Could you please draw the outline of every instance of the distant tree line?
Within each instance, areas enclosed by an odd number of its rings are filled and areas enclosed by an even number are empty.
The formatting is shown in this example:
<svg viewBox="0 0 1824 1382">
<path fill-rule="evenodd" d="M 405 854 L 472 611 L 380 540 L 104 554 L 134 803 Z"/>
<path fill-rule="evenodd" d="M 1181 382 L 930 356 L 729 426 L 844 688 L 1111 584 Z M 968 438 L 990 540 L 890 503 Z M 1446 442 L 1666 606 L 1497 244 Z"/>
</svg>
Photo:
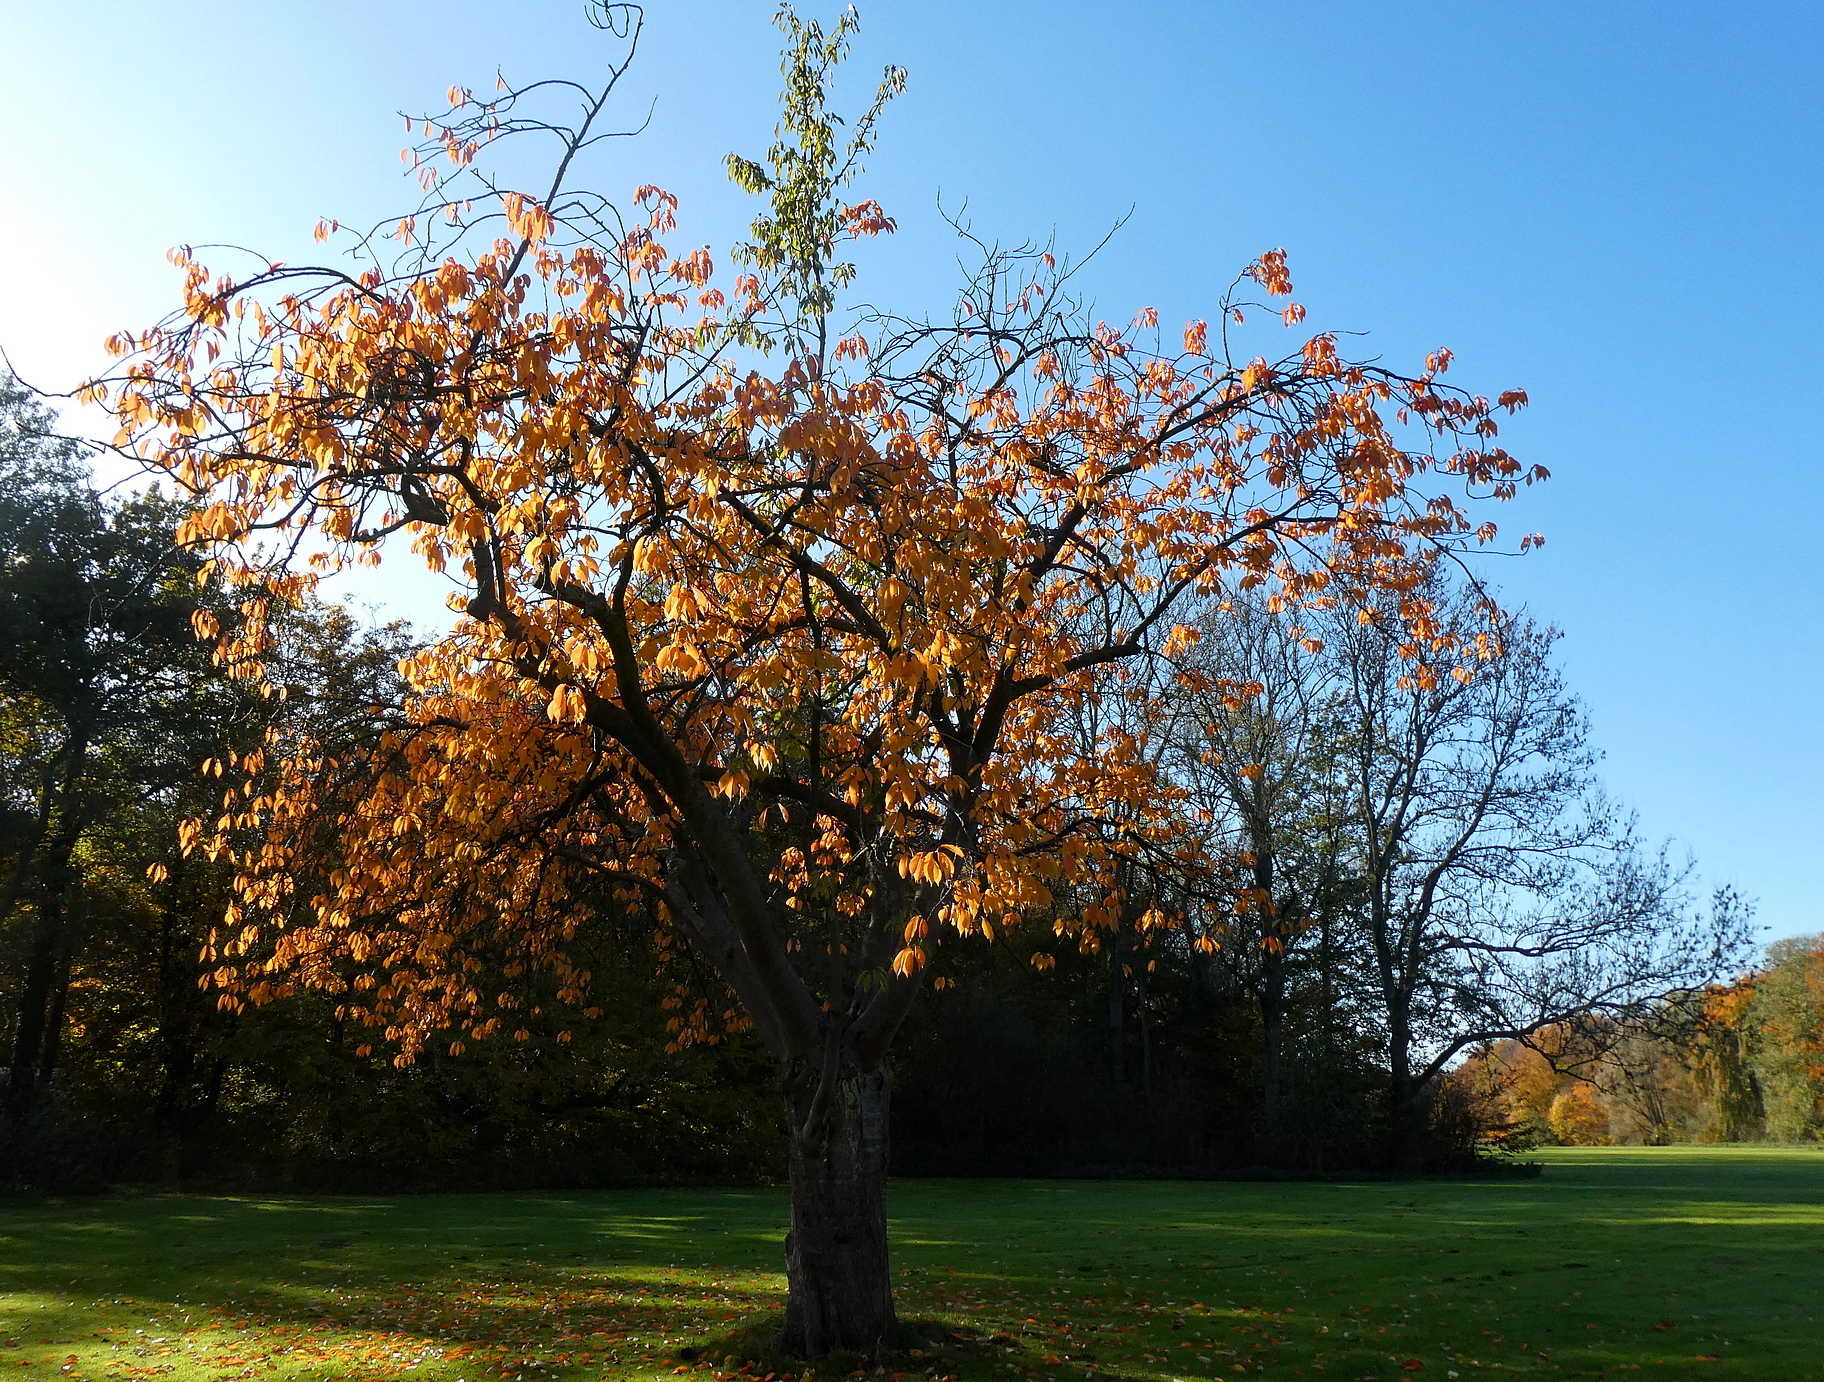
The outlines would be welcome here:
<svg viewBox="0 0 1824 1382">
<path fill-rule="evenodd" d="M 1214 880 L 1136 851 L 1117 894 L 1057 888 L 1055 954 L 951 941 L 933 961 L 944 983 L 912 1016 L 894 1061 L 893 1165 L 908 1174 L 1296 1173 L 1465 1166 L 1490 1148 L 1536 1140 L 1805 1139 L 1824 1133 L 1824 950 L 1793 942 L 1737 983 L 1748 911 L 1732 894 L 1694 902 L 1685 865 L 1639 841 L 1630 818 L 1600 796 L 1585 717 L 1552 662 L 1553 632 L 1515 616 L 1495 630 L 1499 646 L 1480 675 L 1416 675 L 1396 608 L 1280 609 L 1265 591 L 1236 596 L 1177 667 L 1167 715 L 1120 728 L 1182 792 L 1185 817 L 1229 868 Z M 241 619 L 245 590 L 231 596 L 171 536 L 181 509 L 155 492 L 101 496 L 78 449 L 20 386 L 0 378 L 0 1012 L 6 1175 L 33 1183 L 237 1181 L 323 1187 L 604 1183 L 634 1175 L 780 1175 L 786 1152 L 776 1078 L 751 1034 L 705 1035 L 679 1008 L 719 986 L 648 917 L 601 899 L 616 922 L 587 940 L 590 1008 L 566 1009 L 551 980 L 523 975 L 525 1037 L 397 1065 L 322 992 L 234 1012 L 217 1004 L 204 944 L 229 907 L 231 861 L 178 849 L 186 820 L 227 810 L 268 754 L 386 734 L 411 636 L 403 626 L 367 627 L 333 604 L 309 604 L 282 617 L 262 683 L 197 636 Z M 1478 591 L 1438 578 L 1437 618 L 1475 624 Z M 1107 741 L 1102 706 L 1085 707 L 1084 744 Z"/>
<path fill-rule="evenodd" d="M 1824 1141 L 1824 936 L 1800 936 L 1775 941 L 1758 967 L 1729 983 L 1669 997 L 1633 1023 L 1591 1031 L 1575 1026 L 1541 1030 L 1526 1042 L 1506 1040 L 1492 1044 L 1454 1074 L 1463 1091 L 1487 1107 L 1490 1135 L 1516 1146 L 1767 1142 L 1786 1144 Z"/>
</svg>

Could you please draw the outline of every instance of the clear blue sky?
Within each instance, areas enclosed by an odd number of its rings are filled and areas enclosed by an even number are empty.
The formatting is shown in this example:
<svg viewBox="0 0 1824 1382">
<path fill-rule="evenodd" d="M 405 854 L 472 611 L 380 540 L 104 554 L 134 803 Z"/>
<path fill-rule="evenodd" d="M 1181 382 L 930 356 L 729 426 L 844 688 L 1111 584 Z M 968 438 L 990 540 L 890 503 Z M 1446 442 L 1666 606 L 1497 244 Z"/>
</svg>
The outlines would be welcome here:
<svg viewBox="0 0 1824 1382">
<path fill-rule="evenodd" d="M 1459 382 L 1488 392 L 1523 385 L 1535 405 L 1505 432 L 1511 448 L 1556 476 L 1503 514 L 1510 531 L 1544 530 L 1544 551 L 1491 569 L 1510 595 L 1563 627 L 1568 672 L 1591 706 L 1612 792 L 1638 807 L 1648 830 L 1695 849 L 1706 876 L 1758 895 L 1771 935 L 1824 929 L 1823 555 L 1814 530 L 1821 448 L 1824 9 L 1814 3 L 1248 4 L 955 3 L 951 0 L 869 0 L 852 72 L 858 98 L 888 60 L 911 68 L 868 185 L 903 227 L 866 265 L 872 297 L 897 303 L 937 303 L 952 283 L 952 249 L 933 213 L 938 192 L 989 237 L 1050 237 L 1081 250 L 1133 208 L 1090 282 L 1112 321 L 1154 305 L 1168 321 L 1203 313 L 1242 263 L 1283 244 L 1313 323 L 1367 332 L 1363 348 L 1405 365 L 1440 343 L 1457 351 Z M 591 74 L 604 50 L 573 4 L 315 0 L 309 5 L 4 1 L 7 213 L 0 220 L 0 343 L 34 383 L 62 387 L 98 364 L 101 336 L 162 314 L 176 286 L 162 254 L 175 242 L 234 241 L 300 261 L 318 216 L 378 217 L 400 201 L 398 110 L 433 107 L 452 80 L 486 88 L 498 63 L 514 76 Z M 656 0 L 629 114 L 656 102 L 651 132 L 608 152 L 592 180 L 609 191 L 657 181 L 684 197 L 683 242 L 725 246 L 748 212 L 720 174 L 723 153 L 765 148 L 777 78 L 770 0 Z M 424 597 L 403 587 L 393 594 L 408 614 Z"/>
</svg>

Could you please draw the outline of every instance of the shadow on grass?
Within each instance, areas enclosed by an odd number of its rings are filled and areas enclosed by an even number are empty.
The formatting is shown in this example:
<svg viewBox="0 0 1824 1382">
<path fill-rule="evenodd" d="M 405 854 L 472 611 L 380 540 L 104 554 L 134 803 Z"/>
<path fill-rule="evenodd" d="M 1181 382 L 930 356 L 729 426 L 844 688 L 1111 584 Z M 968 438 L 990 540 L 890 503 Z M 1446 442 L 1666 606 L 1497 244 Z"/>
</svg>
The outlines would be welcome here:
<svg viewBox="0 0 1824 1382">
<path fill-rule="evenodd" d="M 317 1371 L 372 1380 L 419 1373 L 493 1377 L 529 1382 L 585 1369 L 703 1376 L 705 1382 L 833 1382 L 852 1377 L 923 1378 L 933 1382 L 981 1382 L 996 1377 L 1059 1379 L 1065 1372 L 1117 1382 L 1141 1382 L 1085 1356 L 1048 1355 L 1023 1338 L 928 1316 L 903 1320 L 898 1336 L 866 1351 L 842 1350 L 812 1362 L 782 1353 L 776 1343 L 784 1312 L 782 1291 L 739 1287 L 725 1280 L 662 1279 L 576 1268 L 483 1282 L 444 1279 L 357 1290 L 330 1288 L 327 1297 L 308 1298 L 265 1287 L 210 1303 L 213 1331 L 193 1360 L 210 1369 Z M 183 1371 L 170 1364 L 150 1371 Z"/>
<path fill-rule="evenodd" d="M 1703 1376 L 1783 1377 L 1814 1369 L 1824 1156 L 1602 1152 L 1548 1155 L 1542 1179 L 1504 1183 L 1230 1185 L 934 1181 L 895 1183 L 893 1231 L 900 1305 L 920 1341 L 807 1366 L 772 1350 L 782 1304 L 783 1194 L 727 1191 L 279 1200 L 152 1196 L 0 1206 L 0 1366 L 22 1362 L 13 1382 L 237 1382 L 392 1382 L 410 1375 L 431 1382 L 768 1382 L 834 1382 L 857 1374 L 939 1382 L 1158 1382 L 1323 1368 L 1331 1378 L 1404 1375 L 1409 1360 L 1442 1377 L 1468 1357 L 1529 1378 L 1646 1364 L 1682 1378 L 1676 1353 Z"/>
<path fill-rule="evenodd" d="M 0 1363 L 22 1362 L 21 1382 L 52 1373 L 82 1382 L 270 1376 L 372 1382 L 413 1374 L 440 1382 L 535 1382 L 582 1373 L 691 1374 L 734 1382 L 867 1376 L 967 1380 L 1059 1377 L 1065 1362 L 1042 1342 L 938 1318 L 902 1291 L 902 1309 L 919 1310 L 903 1337 L 875 1353 L 834 1355 L 810 1367 L 773 1346 L 783 1309 L 781 1197 L 720 1193 L 707 1197 L 681 1193 L 606 1203 L 597 1198 L 440 1196 L 417 1199 L 305 1201 L 150 1196 L 0 1206 Z M 1122 1381 L 1079 1354 L 1071 1371 Z"/>
<path fill-rule="evenodd" d="M 1065 1371 L 1106 1382 L 1141 1382 L 1119 1370 L 1104 1369 L 1092 1354 L 1069 1358 L 1036 1350 L 1014 1335 L 927 1316 L 901 1319 L 898 1338 L 869 1351 L 838 1350 L 812 1364 L 781 1353 L 775 1344 L 780 1322 L 777 1313 L 748 1320 L 740 1327 L 700 1348 L 684 1349 L 679 1357 L 717 1379 L 752 1379 L 757 1382 L 797 1377 L 803 1382 L 831 1382 L 835 1379 L 876 1375 L 902 1379 L 921 1375 L 935 1382 L 958 1382 L 1007 1374 L 1023 1378 L 1055 1378 Z"/>
</svg>

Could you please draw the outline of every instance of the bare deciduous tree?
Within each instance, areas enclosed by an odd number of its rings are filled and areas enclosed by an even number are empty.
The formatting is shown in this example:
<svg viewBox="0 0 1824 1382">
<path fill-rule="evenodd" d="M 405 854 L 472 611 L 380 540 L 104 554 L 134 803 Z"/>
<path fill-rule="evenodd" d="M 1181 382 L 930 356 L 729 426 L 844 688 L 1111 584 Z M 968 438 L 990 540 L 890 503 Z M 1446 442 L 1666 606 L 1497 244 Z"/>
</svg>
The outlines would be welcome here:
<svg viewBox="0 0 1824 1382">
<path fill-rule="evenodd" d="M 1634 819 L 1601 796 L 1586 716 L 1551 659 L 1558 632 L 1515 616 L 1498 624 L 1499 650 L 1456 675 L 1427 676 L 1402 650 L 1412 636 L 1388 610 L 1370 608 L 1364 617 L 1339 608 L 1320 622 L 1339 688 L 1336 767 L 1342 775 L 1353 866 L 1362 886 L 1361 919 L 1385 1016 L 1390 1100 L 1391 1161 L 1410 1169 L 1422 1155 L 1427 1088 L 1460 1051 L 1501 1036 L 1525 1040 L 1536 1030 L 1593 1014 L 1628 1015 L 1670 990 L 1700 984 L 1734 963 L 1748 947 L 1747 908 L 1727 891 L 1702 910 L 1689 896 L 1690 865 L 1640 843 Z M 1468 595 L 1438 601 L 1441 615 L 1466 622 L 1474 617 Z"/>
<path fill-rule="evenodd" d="M 1408 1170 L 1423 1162 L 1433 1082 L 1468 1047 L 1599 1017 L 1590 1030 L 1620 1031 L 1665 993 L 1704 983 L 1746 952 L 1747 908 L 1728 892 L 1700 911 L 1689 896 L 1690 865 L 1640 843 L 1634 821 L 1600 793 L 1586 716 L 1551 659 L 1557 632 L 1516 616 L 1490 624 L 1487 599 L 1436 574 L 1427 594 L 1439 621 L 1428 635 L 1415 633 L 1393 596 L 1292 609 L 1262 590 L 1229 598 L 1190 659 L 1193 690 L 1179 698 L 1169 722 L 1176 772 L 1217 838 L 1242 860 L 1243 903 L 1221 921 L 1225 968 L 1259 1006 L 1262 1138 L 1271 1155 L 1285 1082 L 1289 984 L 1315 957 L 1325 977 L 1338 944 L 1377 1008 L 1388 1087 L 1389 1161 Z M 1483 653 L 1454 668 L 1426 666 L 1424 636 L 1444 648 L 1473 649 L 1481 631 Z M 1327 981 L 1319 1004 L 1331 1010 L 1338 1000 Z"/>
</svg>

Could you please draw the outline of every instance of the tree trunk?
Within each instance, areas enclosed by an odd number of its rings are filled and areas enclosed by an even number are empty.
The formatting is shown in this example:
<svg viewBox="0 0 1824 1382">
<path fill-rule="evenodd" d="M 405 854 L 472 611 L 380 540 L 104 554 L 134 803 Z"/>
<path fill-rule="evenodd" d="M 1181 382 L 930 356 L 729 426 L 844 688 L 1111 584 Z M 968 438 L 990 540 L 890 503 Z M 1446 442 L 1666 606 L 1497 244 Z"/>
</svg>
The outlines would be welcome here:
<svg viewBox="0 0 1824 1382">
<path fill-rule="evenodd" d="M 180 943 L 177 902 L 185 861 L 182 854 L 171 864 L 161 911 L 158 960 L 159 1014 L 156 1041 L 163 1071 L 152 1114 L 152 1128 L 162 1135 L 186 1136 L 189 1132 L 186 1105 L 195 1101 L 195 1077 L 202 1036 L 193 966 L 184 962 L 196 954 L 195 942 Z"/>
<path fill-rule="evenodd" d="M 163 1069 L 158 1091 L 154 1101 L 151 1124 L 155 1132 L 162 1134 L 183 1133 L 188 1120 L 183 1116 L 187 1096 L 191 1095 L 196 1063 L 197 1050 L 190 1025 L 167 1016 L 157 1031 L 157 1044 Z"/>
<path fill-rule="evenodd" d="M 73 856 L 84 825 L 78 806 L 88 747 L 87 731 L 74 730 L 64 750 L 62 774 L 54 805 L 48 793 L 41 801 L 39 837 L 54 813 L 59 823 L 37 877 L 37 910 L 28 944 L 24 978 L 20 988 L 6 1095 L 6 1114 L 17 1124 L 31 1113 L 39 1090 L 52 1074 L 57 1052 L 56 1029 L 61 1024 L 67 979 L 68 938 L 65 911 L 69 893 L 79 871 Z M 18 878 L 23 881 L 27 861 L 21 858 Z"/>
<path fill-rule="evenodd" d="M 1108 1028 L 1111 1082 L 1118 1092 L 1124 1084 L 1123 1056 L 1124 1046 L 1123 998 L 1124 976 L 1122 934 L 1118 924 L 1109 939 L 1107 947 L 1108 987 Z"/>
<path fill-rule="evenodd" d="M 55 977 L 62 919 L 42 904 L 28 943 L 24 981 L 19 992 L 17 1017 L 7 1083 L 6 1112 L 13 1123 L 24 1121 L 35 1103 L 45 1032 L 46 1016 Z"/>
<path fill-rule="evenodd" d="M 1320 914 L 1320 961 L 1322 1020 L 1324 1036 L 1324 1050 L 1327 1056 L 1336 1051 L 1336 1009 L 1337 1003 L 1333 972 L 1332 920 L 1327 902 Z"/>
<path fill-rule="evenodd" d="M 1136 966 L 1136 1011 L 1140 1035 L 1141 1057 L 1140 1088 L 1142 1099 L 1151 1102 L 1152 1050 L 1148 1004 L 1148 962 L 1142 962 Z M 1137 954 L 1135 959 L 1140 960 L 1141 956 Z"/>
<path fill-rule="evenodd" d="M 1411 1069 L 1411 1033 L 1408 1021 L 1400 1013 L 1391 1024 L 1389 1055 L 1390 1076 L 1389 1093 L 1389 1166 L 1399 1174 L 1415 1174 L 1424 1171 L 1428 1109 L 1423 1083 L 1414 1079 Z"/>
<path fill-rule="evenodd" d="M 1271 815 L 1259 794 L 1265 779 L 1260 779 L 1246 809 L 1261 930 L 1260 967 L 1255 996 L 1261 1020 L 1259 1107 L 1257 1130 L 1259 1146 L 1269 1164 L 1276 1164 L 1281 1154 L 1286 972 L 1285 946 L 1290 940 L 1275 900 L 1277 859 Z"/>
<path fill-rule="evenodd" d="M 20 844 L 14 867 L 4 889 L 0 891 L 0 926 L 4 925 L 18 901 L 25 893 L 31 878 L 36 855 L 47 833 L 54 799 L 52 777 L 47 769 L 32 830 Z"/>
<path fill-rule="evenodd" d="M 1259 1134 L 1261 1149 L 1270 1164 L 1276 1164 L 1281 1154 L 1284 1071 L 1285 1003 L 1285 963 L 1283 953 L 1263 952 L 1261 978 L 1255 995 L 1261 1022 Z"/>
<path fill-rule="evenodd" d="M 67 986 L 67 928 L 65 910 L 74 868 L 73 856 L 75 841 L 73 837 L 56 841 L 42 874 L 38 907 L 28 944 L 24 980 L 20 989 L 7 1089 L 7 1114 L 16 1123 L 29 1116 L 40 1089 L 50 1076 L 56 1057 L 56 1036 L 63 1014 L 62 996 Z"/>
<path fill-rule="evenodd" d="M 41 1091 L 48 1087 L 55 1072 L 61 1052 L 61 1042 L 67 1014 L 74 940 L 70 934 L 71 926 L 66 922 L 54 976 L 49 1010 L 47 1014 L 39 1064 L 37 1087 Z"/>
<path fill-rule="evenodd" d="M 833 1082 L 821 1119 L 814 1114 L 818 1080 L 807 1064 L 787 1079 L 787 1110 L 791 1123 L 790 1168 L 790 1227 L 786 1241 L 788 1300 L 779 1346 L 790 1355 L 814 1360 L 836 1349 L 863 1351 L 896 1346 L 898 1329 L 891 1288 L 885 1199 L 888 1153 L 889 1071 L 843 1068 Z"/>
</svg>

